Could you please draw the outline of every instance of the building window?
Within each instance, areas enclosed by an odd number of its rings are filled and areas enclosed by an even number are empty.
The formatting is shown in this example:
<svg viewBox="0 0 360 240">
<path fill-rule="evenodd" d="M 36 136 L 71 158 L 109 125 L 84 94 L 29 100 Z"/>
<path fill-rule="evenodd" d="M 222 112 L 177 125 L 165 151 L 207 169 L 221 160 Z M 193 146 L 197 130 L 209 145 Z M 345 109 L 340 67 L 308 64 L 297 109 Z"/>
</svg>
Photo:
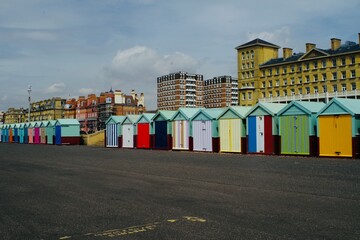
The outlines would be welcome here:
<svg viewBox="0 0 360 240">
<path fill-rule="evenodd" d="M 355 64 L 355 56 L 351 56 L 351 63 L 352 65 Z"/>
<path fill-rule="evenodd" d="M 276 91 L 276 97 L 279 97 L 280 96 L 280 92 L 278 91 Z"/>
<path fill-rule="evenodd" d="M 306 80 L 305 81 L 307 84 L 310 80 L 310 77 L 309 76 L 305 76 Z"/>
<path fill-rule="evenodd" d="M 272 87 L 272 81 L 269 81 L 269 87 Z"/>
<path fill-rule="evenodd" d="M 356 90 L 356 83 L 351 83 L 351 89 L 352 91 Z"/>
<path fill-rule="evenodd" d="M 356 71 L 355 70 L 351 70 L 351 78 L 355 78 L 356 76 Z"/>
<path fill-rule="evenodd" d="M 295 70 L 295 66 L 293 65 L 291 65 L 291 72 L 293 73 Z"/>
<path fill-rule="evenodd" d="M 294 78 L 291 78 L 291 85 L 294 85 L 295 83 L 295 82 Z"/>
<path fill-rule="evenodd" d="M 295 91 L 296 90 L 292 89 L 289 91 L 291 92 L 291 96 L 295 95 Z"/>
<path fill-rule="evenodd" d="M 326 81 L 326 73 L 323 73 L 322 76 L 322 81 Z"/>
<path fill-rule="evenodd" d="M 254 56 L 254 52 L 255 51 L 251 50 L 251 57 L 253 60 Z"/>
<path fill-rule="evenodd" d="M 283 85 L 286 86 L 287 84 L 287 80 L 285 78 L 283 81 Z"/>
<path fill-rule="evenodd" d="M 302 78 L 300 76 L 298 79 L 298 84 L 302 84 Z"/>
<path fill-rule="evenodd" d="M 245 55 L 243 51 L 242 53 L 242 60 L 246 59 L 245 58 Z"/>
<path fill-rule="evenodd" d="M 283 96 L 287 96 L 287 90 L 284 90 L 283 92 Z"/>
<path fill-rule="evenodd" d="M 325 85 L 323 86 L 322 87 L 324 93 L 327 92 L 327 86 Z"/>
<path fill-rule="evenodd" d="M 252 98 L 252 93 L 250 92 L 248 92 L 248 99 L 251 100 Z"/>
<path fill-rule="evenodd" d="M 306 87 L 306 94 L 310 94 L 310 87 Z"/>
<path fill-rule="evenodd" d="M 342 84 L 342 90 L 343 92 L 346 91 L 346 84 Z"/>
<path fill-rule="evenodd" d="M 333 76 L 333 80 L 337 80 L 337 73 L 335 72 L 336 73 L 332 73 Z"/>
<path fill-rule="evenodd" d="M 318 87 L 316 85 L 314 88 L 314 93 L 317 94 L 318 92 Z"/>
<path fill-rule="evenodd" d="M 276 86 L 279 86 L 279 80 L 276 80 Z"/>
<path fill-rule="evenodd" d="M 332 67 L 336 67 L 337 66 L 337 62 L 335 58 L 333 59 L 332 60 Z"/>
<path fill-rule="evenodd" d="M 333 92 L 337 92 L 337 85 L 335 83 L 333 86 Z"/>
<path fill-rule="evenodd" d="M 262 82 L 262 88 L 264 88 L 266 84 L 264 83 L 266 82 Z"/>
<path fill-rule="evenodd" d="M 342 72 L 341 73 L 342 79 L 346 79 L 346 72 L 344 71 Z"/>
<path fill-rule="evenodd" d="M 278 66 L 275 70 L 275 74 L 278 75 L 279 75 L 280 70 L 279 70 Z"/>
<path fill-rule="evenodd" d="M 299 89 L 298 90 L 299 94 L 302 95 L 302 88 L 301 88 Z"/>
<path fill-rule="evenodd" d="M 287 72 L 287 68 L 285 67 L 283 67 L 283 74 L 286 74 Z"/>
<path fill-rule="evenodd" d="M 318 68 L 318 64 L 316 60 L 314 63 L 313 61 L 313 69 L 317 69 Z"/>
<path fill-rule="evenodd" d="M 309 63 L 305 63 L 305 68 L 306 72 L 308 69 L 309 71 L 310 65 Z"/>
<path fill-rule="evenodd" d="M 326 68 L 326 60 L 322 60 L 322 68 Z"/>
<path fill-rule="evenodd" d="M 262 77 L 266 77 L 264 76 L 266 75 L 265 70 L 262 70 Z"/>
<path fill-rule="evenodd" d="M 341 59 L 341 65 L 344 66 L 346 65 L 346 58 L 344 57 L 342 58 Z"/>
</svg>

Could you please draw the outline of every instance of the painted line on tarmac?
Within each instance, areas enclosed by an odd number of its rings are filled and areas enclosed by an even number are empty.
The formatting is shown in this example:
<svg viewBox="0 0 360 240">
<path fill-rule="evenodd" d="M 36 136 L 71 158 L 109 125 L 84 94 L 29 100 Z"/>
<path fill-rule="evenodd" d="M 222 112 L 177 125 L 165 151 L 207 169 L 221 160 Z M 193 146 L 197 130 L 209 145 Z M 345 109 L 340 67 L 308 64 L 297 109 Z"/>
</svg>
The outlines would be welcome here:
<svg viewBox="0 0 360 240">
<path fill-rule="evenodd" d="M 86 236 L 87 237 L 110 237 L 108 238 L 116 237 L 120 237 L 135 234 L 156 230 L 157 228 L 166 223 L 188 222 L 192 222 L 205 223 L 207 220 L 203 218 L 190 216 L 183 216 L 182 218 L 178 219 L 169 219 L 162 222 L 157 222 L 146 224 L 135 226 L 123 228 L 107 230 L 101 232 L 95 233 L 88 233 L 80 235 L 66 236 L 60 237 L 59 240 L 75 239 L 78 238 Z"/>
</svg>

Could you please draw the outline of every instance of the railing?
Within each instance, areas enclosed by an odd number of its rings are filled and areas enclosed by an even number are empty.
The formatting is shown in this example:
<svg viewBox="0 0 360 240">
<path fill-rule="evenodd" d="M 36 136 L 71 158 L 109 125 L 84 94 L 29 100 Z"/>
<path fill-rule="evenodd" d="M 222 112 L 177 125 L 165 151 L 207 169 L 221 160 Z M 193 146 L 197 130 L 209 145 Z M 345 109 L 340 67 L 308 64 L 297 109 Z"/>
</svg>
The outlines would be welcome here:
<svg viewBox="0 0 360 240">
<path fill-rule="evenodd" d="M 315 100 L 319 102 L 320 101 L 324 101 L 325 103 L 329 102 L 329 100 L 336 97 L 341 98 L 356 98 L 354 99 L 360 98 L 360 91 L 358 90 L 353 90 L 351 91 L 332 92 L 308 94 L 301 95 L 303 94 L 289 96 L 265 98 L 259 99 L 259 102 L 272 102 L 279 103 L 283 102 L 287 103 L 294 100 L 309 100 L 307 101 Z"/>
</svg>

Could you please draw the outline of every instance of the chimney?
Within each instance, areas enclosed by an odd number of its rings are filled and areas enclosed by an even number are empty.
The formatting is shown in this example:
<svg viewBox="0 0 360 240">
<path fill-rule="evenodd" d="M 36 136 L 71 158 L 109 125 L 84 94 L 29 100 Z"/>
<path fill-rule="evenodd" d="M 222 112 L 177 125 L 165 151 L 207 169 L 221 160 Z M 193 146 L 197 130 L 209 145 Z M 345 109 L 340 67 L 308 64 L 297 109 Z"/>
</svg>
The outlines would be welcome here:
<svg viewBox="0 0 360 240">
<path fill-rule="evenodd" d="M 331 40 L 331 50 L 337 50 L 341 45 L 341 39 L 333 38 Z"/>
<path fill-rule="evenodd" d="M 288 58 L 292 56 L 292 50 L 294 49 L 288 48 L 283 48 L 283 57 L 284 59 Z"/>
<path fill-rule="evenodd" d="M 316 44 L 310 43 L 306 43 L 306 52 L 308 52 L 313 49 L 316 48 Z"/>
</svg>

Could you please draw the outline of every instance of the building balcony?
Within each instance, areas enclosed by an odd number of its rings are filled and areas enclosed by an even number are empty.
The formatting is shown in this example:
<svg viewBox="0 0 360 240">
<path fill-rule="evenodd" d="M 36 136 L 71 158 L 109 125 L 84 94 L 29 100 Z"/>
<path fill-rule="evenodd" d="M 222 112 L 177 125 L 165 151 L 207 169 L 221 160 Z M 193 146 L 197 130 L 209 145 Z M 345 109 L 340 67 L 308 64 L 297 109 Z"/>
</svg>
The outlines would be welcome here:
<svg viewBox="0 0 360 240">
<path fill-rule="evenodd" d="M 315 101 L 328 103 L 330 99 L 335 98 L 345 98 L 360 99 L 360 90 L 352 90 L 350 91 L 333 92 L 319 93 L 307 94 L 303 94 L 288 96 L 273 97 L 267 98 L 262 98 L 257 100 L 260 102 L 264 102 L 283 103 L 287 103 L 295 100 L 302 101 Z"/>
</svg>

